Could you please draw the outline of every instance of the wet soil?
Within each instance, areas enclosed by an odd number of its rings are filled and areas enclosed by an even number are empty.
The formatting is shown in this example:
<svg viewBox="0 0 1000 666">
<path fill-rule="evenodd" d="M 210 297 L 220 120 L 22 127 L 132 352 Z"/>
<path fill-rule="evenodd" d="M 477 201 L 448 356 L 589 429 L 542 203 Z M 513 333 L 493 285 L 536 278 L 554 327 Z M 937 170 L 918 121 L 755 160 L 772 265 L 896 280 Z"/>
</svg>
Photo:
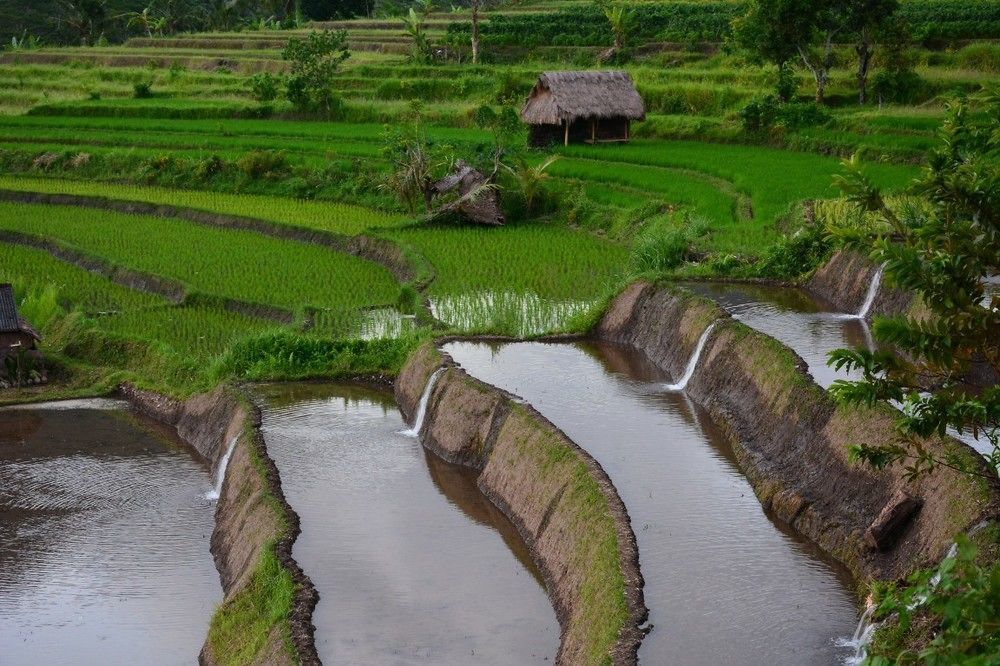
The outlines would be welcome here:
<svg viewBox="0 0 1000 666">
<path fill-rule="evenodd" d="M 122 403 L 77 401 L 0 411 L 0 664 L 67 664 L 100 663 L 186 664 L 195 663 L 212 613 L 222 594 L 209 546 L 215 505 L 203 497 L 211 482 L 207 465 L 169 429 L 124 410 Z"/>
<path fill-rule="evenodd" d="M 269 453 L 280 471 L 285 496 L 300 518 L 301 530 L 292 553 L 318 589 L 320 599 L 313 616 L 317 651 L 325 663 L 550 664 L 559 646 L 559 625 L 526 547 L 511 522 L 476 489 L 476 472 L 444 462 L 424 449 L 418 440 L 400 434 L 406 427 L 390 394 L 367 388 L 318 384 L 263 385 L 263 431 Z"/>
<path fill-rule="evenodd" d="M 443 349 L 475 377 L 520 395 L 597 459 L 610 476 L 627 506 L 638 542 L 645 598 L 653 628 L 638 652 L 642 663 L 832 664 L 848 654 L 836 641 L 853 633 L 857 617 L 848 574 L 813 547 L 773 522 L 765 513 L 736 464 L 731 449 L 705 413 L 680 393 L 665 393 L 661 386 L 670 380 L 637 351 L 604 344 L 495 344 L 454 342 Z"/>
</svg>

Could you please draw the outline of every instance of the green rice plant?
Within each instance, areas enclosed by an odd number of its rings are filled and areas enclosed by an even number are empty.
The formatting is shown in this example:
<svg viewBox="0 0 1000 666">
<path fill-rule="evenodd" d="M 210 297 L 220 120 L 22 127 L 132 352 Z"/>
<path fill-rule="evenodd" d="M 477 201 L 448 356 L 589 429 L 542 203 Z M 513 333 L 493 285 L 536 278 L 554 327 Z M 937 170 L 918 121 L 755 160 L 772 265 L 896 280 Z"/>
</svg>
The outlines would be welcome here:
<svg viewBox="0 0 1000 666">
<path fill-rule="evenodd" d="M 466 293 L 504 292 L 531 293 L 548 300 L 587 300 L 600 296 L 608 285 L 614 283 L 624 275 L 627 262 L 627 250 L 624 246 L 600 239 L 592 235 L 553 225 L 510 225 L 497 228 L 462 226 L 427 226 L 387 231 L 382 235 L 418 249 L 434 265 L 436 277 L 430 288 L 431 296 L 454 296 Z"/>
<path fill-rule="evenodd" d="M 101 330 L 119 334 L 133 340 L 158 342 L 168 347 L 177 354 L 187 358 L 208 361 L 221 354 L 237 341 L 248 336 L 278 329 L 275 323 L 230 312 L 221 309 L 200 306 L 190 307 L 167 306 L 159 308 L 127 312 L 101 318 L 94 323 Z"/>
<path fill-rule="evenodd" d="M 137 310 L 165 304 L 165 300 L 160 296 L 133 290 L 116 284 L 111 281 L 53 257 L 43 250 L 0 242 L 0 282 L 14 282 L 16 292 L 52 287 L 56 290 L 61 305 L 68 310 L 77 308 L 91 314 Z"/>
<path fill-rule="evenodd" d="M 238 195 L 192 190 L 179 190 L 156 187 L 59 179 L 27 178 L 0 176 L 0 189 L 57 194 L 66 194 L 103 197 L 111 199 L 190 208 L 216 213 L 257 218 L 292 226 L 329 231 L 341 234 L 354 235 L 370 229 L 400 226 L 408 221 L 402 216 L 353 205 L 244 194 Z"/>
<path fill-rule="evenodd" d="M 604 146 L 598 152 L 589 147 L 575 146 L 561 148 L 557 151 L 570 157 L 594 159 L 599 155 L 609 173 L 635 173 L 633 176 L 612 176 L 616 178 L 642 178 L 642 167 L 650 166 L 689 169 L 731 182 L 738 191 L 749 193 L 752 205 L 752 221 L 723 228 L 712 235 L 712 249 L 743 254 L 760 252 L 779 237 L 773 222 L 796 202 L 814 198 L 827 198 L 834 195 L 833 178 L 841 169 L 839 160 L 819 155 L 754 146 L 713 144 L 685 141 L 655 141 L 643 139 L 621 146 Z M 916 173 L 916 167 L 872 163 L 865 166 L 875 182 L 890 189 L 902 189 Z"/>
<path fill-rule="evenodd" d="M 589 311 L 601 299 L 585 300 L 554 300 L 542 298 L 533 292 L 492 291 L 488 292 L 471 292 L 434 298 L 431 302 L 431 310 L 435 318 L 444 323 L 451 329 L 466 335 L 487 334 L 502 334 L 517 337 L 532 337 L 569 330 L 573 322 Z"/>
<path fill-rule="evenodd" d="M 305 306 L 351 308 L 393 303 L 398 291 L 396 283 L 385 269 L 375 264 L 314 245 L 277 239 L 246 231 L 207 227 L 172 219 L 157 218 L 59 206 L 0 203 L 0 228 L 54 239 L 88 254 L 96 255 L 114 264 L 182 282 L 191 291 L 297 311 Z"/>
</svg>

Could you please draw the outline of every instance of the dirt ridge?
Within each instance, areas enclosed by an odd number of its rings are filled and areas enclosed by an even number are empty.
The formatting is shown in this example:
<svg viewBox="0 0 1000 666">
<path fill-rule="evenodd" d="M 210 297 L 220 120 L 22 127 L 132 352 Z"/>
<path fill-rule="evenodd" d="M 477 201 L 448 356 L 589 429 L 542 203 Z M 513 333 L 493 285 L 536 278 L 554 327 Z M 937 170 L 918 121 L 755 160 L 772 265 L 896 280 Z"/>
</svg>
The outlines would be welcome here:
<svg viewBox="0 0 1000 666">
<path fill-rule="evenodd" d="M 177 429 L 178 435 L 216 468 L 229 443 L 236 440 L 216 510 L 211 546 L 225 595 L 223 605 L 235 599 L 250 582 L 264 549 L 271 545 L 278 562 L 291 576 L 295 590 L 288 626 L 293 654 L 288 653 L 284 633 L 278 625 L 273 626 L 251 664 L 320 664 L 315 646 L 312 614 L 319 597 L 311 581 L 292 556 L 292 548 L 300 531 L 299 518 L 284 497 L 277 468 L 268 454 L 260 428 L 261 412 L 241 389 L 223 385 L 210 392 L 181 401 L 125 383 L 119 392 L 140 412 Z M 222 659 L 214 653 L 207 639 L 199 658 L 200 663 L 208 665 L 219 663 Z"/>
<path fill-rule="evenodd" d="M 779 342 L 728 317 L 716 304 L 675 289 L 636 282 L 615 299 L 592 334 L 599 339 L 636 348 L 674 376 L 680 376 L 702 332 L 712 321 L 716 323 L 686 390 L 688 396 L 705 407 L 733 443 L 738 461 L 764 507 L 845 565 L 862 581 L 896 579 L 916 569 L 939 562 L 957 534 L 996 514 L 1000 489 L 995 481 L 982 485 L 943 467 L 927 477 L 911 483 L 899 466 L 878 472 L 849 461 L 847 445 L 860 441 L 889 441 L 893 435 L 894 411 L 886 405 L 872 409 L 839 407 L 811 378 L 803 360 Z M 890 547 L 880 551 L 865 546 L 864 534 L 900 491 L 923 501 L 923 506 Z M 957 453 L 975 465 L 984 466 L 982 457 L 956 440 L 928 443 L 929 448 Z"/>
<path fill-rule="evenodd" d="M 439 368 L 446 368 L 432 391 L 422 431 L 423 445 L 442 458 L 480 470 L 478 484 L 482 492 L 514 523 L 541 571 L 562 630 L 557 664 L 593 663 L 609 657 L 614 664 L 635 664 L 649 609 L 644 605 L 637 544 L 626 507 L 600 464 L 528 404 L 508 393 L 471 377 L 429 342 L 413 353 L 397 379 L 394 392 L 403 415 L 412 416 L 430 376 Z M 622 577 L 625 617 L 613 641 L 598 648 L 604 652 L 597 660 L 588 651 L 588 635 L 594 623 L 588 601 L 614 605 L 614 591 L 598 587 L 596 543 L 609 537 L 600 527 L 580 518 L 582 485 L 597 489 L 606 506 L 617 546 L 615 568 Z M 588 589 L 599 599 L 584 598 Z M 555 458 L 546 458 L 545 451 L 554 452 Z"/>
<path fill-rule="evenodd" d="M 246 316 L 270 320 L 285 324 L 291 324 L 296 320 L 293 312 L 275 306 L 189 291 L 186 285 L 180 281 L 120 266 L 102 258 L 72 248 L 62 243 L 42 237 L 16 231 L 0 230 L 0 241 L 16 244 L 44 251 L 60 261 L 71 264 L 89 272 L 100 275 L 117 284 L 133 290 L 160 295 L 175 305 L 193 305 L 198 304 L 215 305 L 225 310 Z"/>
</svg>

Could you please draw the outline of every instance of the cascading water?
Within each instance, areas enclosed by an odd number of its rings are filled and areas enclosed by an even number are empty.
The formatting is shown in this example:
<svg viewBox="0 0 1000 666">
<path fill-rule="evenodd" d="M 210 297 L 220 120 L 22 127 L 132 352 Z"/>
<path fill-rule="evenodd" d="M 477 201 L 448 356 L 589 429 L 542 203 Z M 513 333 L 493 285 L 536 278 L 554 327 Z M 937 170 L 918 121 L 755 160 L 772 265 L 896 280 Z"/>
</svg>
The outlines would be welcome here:
<svg viewBox="0 0 1000 666">
<path fill-rule="evenodd" d="M 694 353 L 689 361 L 684 373 L 679 382 L 672 384 L 667 384 L 664 388 L 668 391 L 683 391 L 693 375 L 698 361 L 709 336 L 715 325 L 713 321 L 705 330 L 701 336 L 696 346 Z"/>
<path fill-rule="evenodd" d="M 873 278 L 864 301 L 858 313 L 854 317 L 858 319 L 865 319 L 869 313 L 878 293 L 884 268 L 884 264 L 878 268 Z"/>
<path fill-rule="evenodd" d="M 218 465 L 215 478 L 214 487 L 205 494 L 206 499 L 213 500 L 218 500 L 221 495 L 221 491 L 229 461 L 233 453 L 239 437 L 235 436 L 231 441 L 226 451 Z"/>
<path fill-rule="evenodd" d="M 860 666 L 865 660 L 867 656 L 867 650 L 875 631 L 882 623 L 870 621 L 876 609 L 876 604 L 869 598 L 867 607 L 861 617 L 854 634 L 850 639 L 839 640 L 838 645 L 854 649 L 855 653 L 844 660 L 844 666 Z M 941 565 L 929 582 L 930 589 L 934 589 L 941 582 Z M 955 557 L 957 553 L 957 544 L 953 543 L 941 563 Z M 927 601 L 927 596 L 918 596 L 908 608 L 911 610 L 921 605 Z"/>
<path fill-rule="evenodd" d="M 442 367 L 435 371 L 430 377 L 420 400 L 414 422 L 411 428 L 400 432 L 406 436 L 415 438 L 419 436 L 425 416 L 429 399 L 438 378 L 446 369 Z"/>
<path fill-rule="evenodd" d="M 850 639 L 841 639 L 836 643 L 840 646 L 853 649 L 854 653 L 843 660 L 844 666 L 860 666 L 864 661 L 867 655 L 867 648 L 878 623 L 870 622 L 877 606 L 873 603 L 869 603 L 859 620 L 856 630 Z"/>
</svg>

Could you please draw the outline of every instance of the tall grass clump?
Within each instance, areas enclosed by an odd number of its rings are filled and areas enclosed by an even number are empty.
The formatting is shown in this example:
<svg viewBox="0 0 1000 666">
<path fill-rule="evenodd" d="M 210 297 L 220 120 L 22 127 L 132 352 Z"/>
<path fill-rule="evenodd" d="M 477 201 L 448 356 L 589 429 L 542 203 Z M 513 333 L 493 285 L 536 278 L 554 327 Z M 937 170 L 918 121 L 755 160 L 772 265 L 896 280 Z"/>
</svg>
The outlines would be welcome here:
<svg viewBox="0 0 1000 666">
<path fill-rule="evenodd" d="M 288 331 L 276 331 L 245 339 L 233 345 L 212 367 L 210 375 L 219 380 L 230 378 L 255 381 L 266 380 L 282 380 L 363 375 L 396 375 L 409 354 L 421 341 L 418 335 L 394 339 L 358 340 L 332 340 L 313 337 Z"/>
</svg>

